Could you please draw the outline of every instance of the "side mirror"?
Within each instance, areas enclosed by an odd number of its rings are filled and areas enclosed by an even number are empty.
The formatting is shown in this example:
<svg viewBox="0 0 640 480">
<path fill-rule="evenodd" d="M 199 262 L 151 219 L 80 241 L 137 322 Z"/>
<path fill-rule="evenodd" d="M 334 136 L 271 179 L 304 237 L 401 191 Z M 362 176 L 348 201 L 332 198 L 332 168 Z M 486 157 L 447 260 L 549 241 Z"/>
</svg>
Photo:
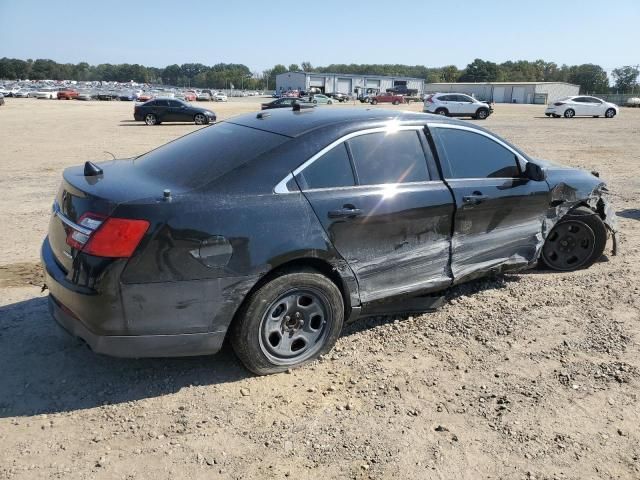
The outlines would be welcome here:
<svg viewBox="0 0 640 480">
<path fill-rule="evenodd" d="M 544 181 L 546 178 L 546 173 L 540 166 L 536 164 L 531 162 L 527 162 L 525 167 L 524 172 L 525 177 L 531 180 L 536 181 Z"/>
</svg>

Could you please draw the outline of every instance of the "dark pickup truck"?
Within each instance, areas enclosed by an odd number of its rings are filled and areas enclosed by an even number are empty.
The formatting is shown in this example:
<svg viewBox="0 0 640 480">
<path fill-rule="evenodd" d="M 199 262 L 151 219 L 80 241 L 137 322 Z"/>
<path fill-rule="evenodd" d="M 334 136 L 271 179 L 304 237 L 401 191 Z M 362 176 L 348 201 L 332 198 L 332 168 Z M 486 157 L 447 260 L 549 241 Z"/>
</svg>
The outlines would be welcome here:
<svg viewBox="0 0 640 480">
<path fill-rule="evenodd" d="M 417 95 L 418 91 L 417 89 L 410 89 L 405 86 L 407 85 L 398 85 L 386 90 L 387 93 L 391 93 L 395 94 L 413 96 Z"/>
</svg>

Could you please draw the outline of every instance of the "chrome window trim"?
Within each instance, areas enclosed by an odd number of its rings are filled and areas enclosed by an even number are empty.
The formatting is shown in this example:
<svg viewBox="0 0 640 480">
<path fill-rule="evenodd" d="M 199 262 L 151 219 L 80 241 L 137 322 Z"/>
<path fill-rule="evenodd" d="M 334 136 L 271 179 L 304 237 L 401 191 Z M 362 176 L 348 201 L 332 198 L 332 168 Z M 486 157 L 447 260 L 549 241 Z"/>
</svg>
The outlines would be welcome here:
<svg viewBox="0 0 640 480">
<path fill-rule="evenodd" d="M 79 225 L 69 219 L 60 211 L 60 208 L 56 201 L 53 207 L 53 211 L 54 215 L 58 217 L 64 224 L 76 231 L 87 236 L 91 236 L 94 231 L 85 227 Z"/>
<path fill-rule="evenodd" d="M 352 138 L 373 133 L 394 133 L 398 131 L 411 131 L 409 130 L 419 131 L 424 129 L 426 125 L 388 125 L 384 127 L 379 127 L 357 131 L 341 137 L 319 151 L 295 169 L 279 182 L 274 188 L 274 193 L 282 194 L 285 193 L 294 193 L 287 189 L 286 184 L 297 175 L 323 155 L 338 145 Z"/>
<path fill-rule="evenodd" d="M 511 147 L 499 139 L 495 137 L 487 132 L 470 127 L 459 125 L 443 123 L 428 122 L 427 125 L 430 128 L 444 128 L 462 130 L 482 135 L 492 140 L 505 148 L 511 152 L 526 163 L 527 161 L 521 154 L 516 151 Z"/>
</svg>

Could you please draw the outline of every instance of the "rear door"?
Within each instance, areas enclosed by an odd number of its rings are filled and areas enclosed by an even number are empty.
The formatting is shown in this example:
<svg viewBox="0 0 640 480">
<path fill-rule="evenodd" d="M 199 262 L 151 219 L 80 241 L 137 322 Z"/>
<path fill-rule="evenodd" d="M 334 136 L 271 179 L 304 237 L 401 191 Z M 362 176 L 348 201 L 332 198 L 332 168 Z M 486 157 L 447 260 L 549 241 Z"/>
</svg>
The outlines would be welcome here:
<svg viewBox="0 0 640 480">
<path fill-rule="evenodd" d="M 403 127 L 397 131 L 378 129 L 368 130 L 352 134 L 328 146 L 294 172 L 297 181 L 336 249 L 352 268 L 358 279 L 362 302 L 367 302 L 399 294 L 439 289 L 452 283 L 449 268 L 450 228 L 453 216 L 453 199 L 445 184 L 438 176 L 433 159 L 428 152 L 423 126 Z"/>
<path fill-rule="evenodd" d="M 481 130 L 455 125 L 429 123 L 429 130 L 435 143 L 445 179 L 454 194 L 456 210 L 453 229 L 451 267 L 455 284 L 481 275 L 490 270 L 500 271 L 519 268 L 535 260 L 542 243 L 544 218 L 550 202 L 549 188 L 545 181 L 533 181 L 523 177 L 517 152 L 499 139 Z"/>
<path fill-rule="evenodd" d="M 192 117 L 185 105 L 181 102 L 176 100 L 167 100 L 168 106 L 167 115 L 166 113 L 165 121 L 191 121 Z"/>
<path fill-rule="evenodd" d="M 170 118 L 169 111 L 169 105 L 167 100 L 159 99 L 154 102 L 154 104 L 152 107 L 152 111 L 157 116 L 160 121 L 173 121 L 168 119 Z"/>
</svg>

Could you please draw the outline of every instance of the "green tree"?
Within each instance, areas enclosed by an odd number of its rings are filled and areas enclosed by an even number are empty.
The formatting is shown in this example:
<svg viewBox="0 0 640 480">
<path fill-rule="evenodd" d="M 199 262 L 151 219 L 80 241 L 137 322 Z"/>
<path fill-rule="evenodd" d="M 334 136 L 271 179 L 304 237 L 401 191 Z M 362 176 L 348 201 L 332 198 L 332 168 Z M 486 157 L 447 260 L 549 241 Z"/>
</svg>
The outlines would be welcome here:
<svg viewBox="0 0 640 480">
<path fill-rule="evenodd" d="M 487 82 L 496 81 L 498 77 L 498 65 L 492 62 L 479 59 L 475 59 L 472 63 L 468 64 L 460 78 L 459 81 L 466 82 Z"/>
<path fill-rule="evenodd" d="M 275 84 L 276 76 L 282 73 L 286 73 L 288 71 L 286 67 L 285 66 L 281 64 L 277 64 L 270 70 L 269 75 L 269 88 L 271 88 L 275 89 Z"/>
<path fill-rule="evenodd" d="M 580 85 L 580 91 L 583 93 L 601 93 L 609 91 L 609 84 L 607 74 L 599 65 L 589 64 L 576 65 L 569 68 L 568 82 Z"/>
<path fill-rule="evenodd" d="M 632 92 L 638 85 L 638 77 L 640 73 L 638 66 L 625 66 L 614 69 L 612 73 L 615 82 L 614 86 L 617 91 L 624 93 Z"/>
<path fill-rule="evenodd" d="M 295 64 L 290 64 L 288 68 L 288 71 L 296 72 L 301 71 L 301 69 L 299 65 Z"/>
<path fill-rule="evenodd" d="M 302 71 L 307 72 L 313 72 L 314 70 L 313 66 L 312 65 L 309 61 L 304 61 L 301 63 L 301 67 Z"/>
<path fill-rule="evenodd" d="M 449 65 L 441 68 L 441 75 L 442 81 L 447 82 L 456 82 L 460 76 L 460 72 L 455 65 Z"/>
</svg>

